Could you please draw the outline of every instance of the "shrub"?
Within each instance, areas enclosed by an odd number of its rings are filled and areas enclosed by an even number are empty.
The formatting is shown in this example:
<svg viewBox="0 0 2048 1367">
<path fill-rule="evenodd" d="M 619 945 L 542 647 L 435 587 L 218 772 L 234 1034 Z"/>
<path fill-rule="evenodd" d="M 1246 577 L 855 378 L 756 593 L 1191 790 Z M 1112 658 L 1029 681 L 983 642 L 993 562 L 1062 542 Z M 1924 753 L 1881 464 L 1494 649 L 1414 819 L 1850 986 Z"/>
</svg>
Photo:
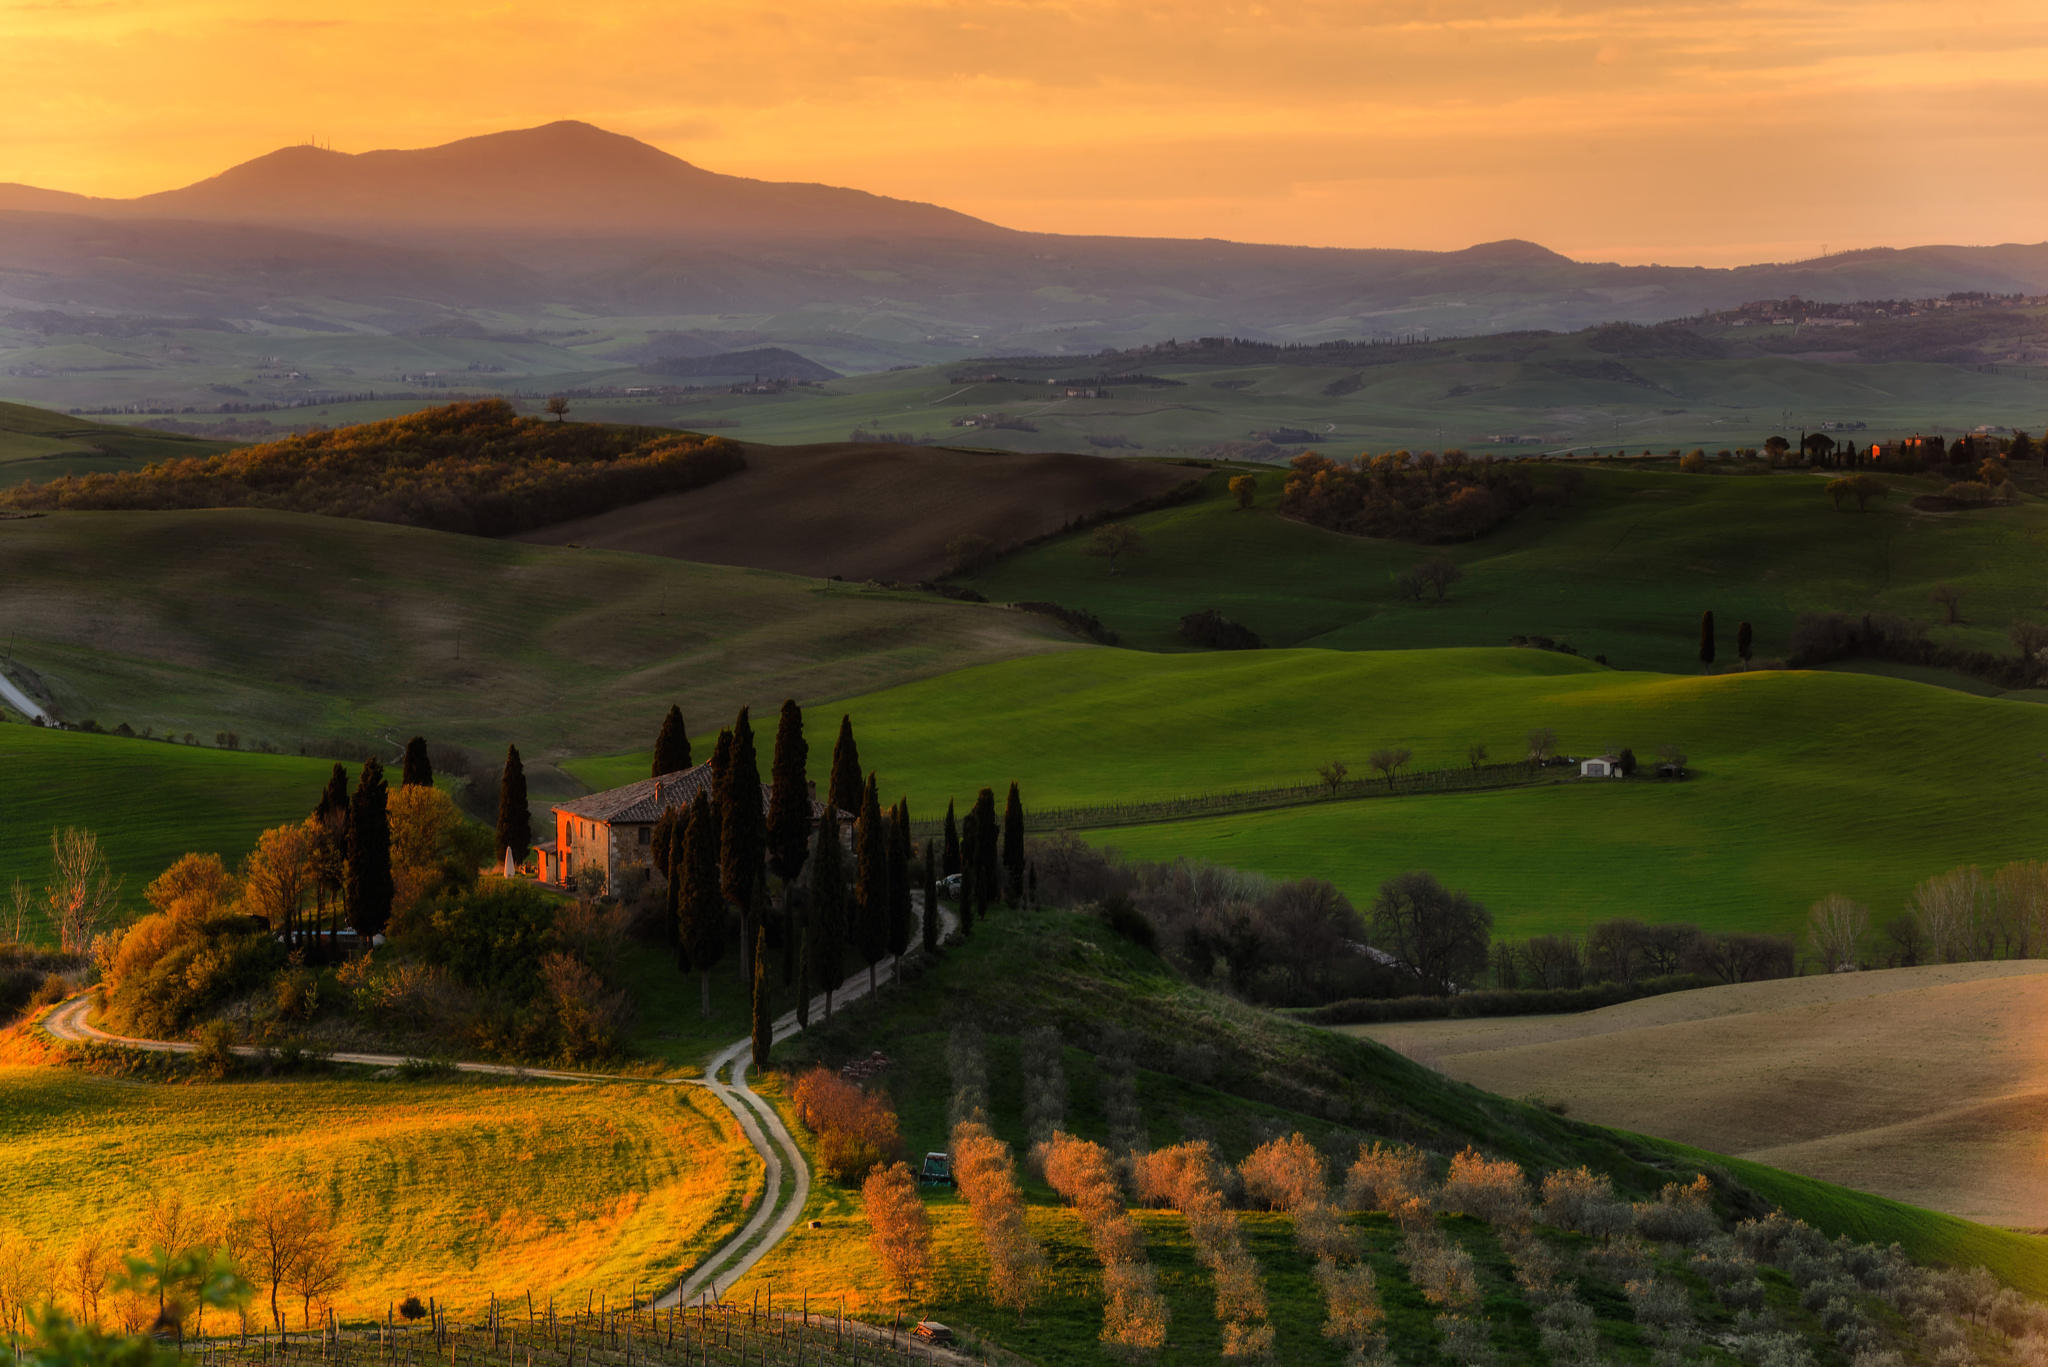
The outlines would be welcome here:
<svg viewBox="0 0 2048 1367">
<path fill-rule="evenodd" d="M 1428 1187 L 1427 1155 L 1413 1147 L 1375 1143 L 1360 1145 L 1359 1156 L 1347 1173 L 1344 1185 L 1344 1203 L 1348 1209 L 1391 1214 L 1408 1202 L 1422 1196 Z"/>
<path fill-rule="evenodd" d="M 1635 1226 L 1645 1237 L 1661 1242 L 1693 1246 L 1717 1233 L 1718 1225 L 1712 1207 L 1712 1186 L 1703 1174 L 1689 1184 L 1667 1183 L 1656 1202 L 1636 1203 L 1633 1208 Z"/>
<path fill-rule="evenodd" d="M 194 1066 L 216 1079 L 225 1078 L 238 1068 L 239 1060 L 233 1049 L 233 1031 L 224 1021 L 209 1021 L 199 1027 L 195 1034 L 196 1043 L 192 1055 Z"/>
<path fill-rule="evenodd" d="M 1546 1175 L 1542 1184 L 1542 1219 L 1544 1223 L 1563 1229 L 1607 1238 L 1627 1228 L 1632 1214 L 1628 1206 L 1614 1199 L 1610 1179 L 1583 1166 L 1574 1170 L 1556 1170 Z"/>
<path fill-rule="evenodd" d="M 799 1119 L 816 1139 L 820 1167 L 835 1180 L 850 1185 L 862 1182 L 873 1169 L 897 1156 L 901 1147 L 897 1117 L 884 1099 L 861 1089 L 826 1067 L 815 1066 L 799 1078 L 791 1097 Z"/>
<path fill-rule="evenodd" d="M 1179 634 L 1186 643 L 1199 647 L 1216 650 L 1242 650 L 1263 648 L 1263 641 L 1255 632 L 1225 616 L 1215 609 L 1209 608 L 1183 615 L 1179 625 Z"/>
<path fill-rule="evenodd" d="M 1147 951 L 1157 950 L 1157 933 L 1150 919 L 1137 909 L 1128 896 L 1118 894 L 1107 899 L 1100 905 L 1099 913 L 1111 932 Z"/>
<path fill-rule="evenodd" d="M 1490 1160 L 1469 1147 L 1453 1158 L 1438 1202 L 1443 1209 L 1469 1215 L 1504 1229 L 1524 1227 L 1530 1220 L 1527 1182 L 1519 1165 L 1510 1160 Z"/>
<path fill-rule="evenodd" d="M 1239 1169 L 1248 1196 L 1274 1210 L 1291 1211 L 1313 1198 L 1323 1196 L 1328 1185 L 1323 1156 L 1299 1132 L 1287 1138 L 1270 1141 L 1256 1150 L 1244 1160 Z"/>
<path fill-rule="evenodd" d="M 1044 1255 L 1025 1223 L 1023 1203 L 1008 1146 L 993 1137 L 984 1123 L 964 1120 L 952 1130 L 953 1171 L 959 1191 L 968 1204 L 990 1263 L 990 1297 L 995 1303 L 1022 1312 L 1037 1300 L 1042 1283 Z"/>
</svg>

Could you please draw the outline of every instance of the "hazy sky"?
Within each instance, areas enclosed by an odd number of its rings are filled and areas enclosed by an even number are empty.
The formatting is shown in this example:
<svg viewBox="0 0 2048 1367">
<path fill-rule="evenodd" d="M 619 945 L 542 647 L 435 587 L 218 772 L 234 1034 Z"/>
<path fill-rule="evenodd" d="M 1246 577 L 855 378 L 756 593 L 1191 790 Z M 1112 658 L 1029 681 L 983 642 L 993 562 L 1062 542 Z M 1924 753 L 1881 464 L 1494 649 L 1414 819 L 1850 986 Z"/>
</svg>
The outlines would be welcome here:
<svg viewBox="0 0 2048 1367">
<path fill-rule="evenodd" d="M 1888 243 L 2040 241 L 2048 232 L 2048 5 L 2039 0 L 1322 0 L 1253 4 L 1152 0 L 583 0 L 302 0 L 290 5 L 211 0 L 0 0 L 0 179 L 119 196 L 180 185 L 279 146 L 316 138 L 346 152 L 423 144 L 572 117 L 642 138 L 710 169 L 768 178 L 818 180 L 944 204 L 1018 228 L 1350 245 L 1449 247 L 1524 236 L 1581 258 L 1721 264 Z"/>
</svg>

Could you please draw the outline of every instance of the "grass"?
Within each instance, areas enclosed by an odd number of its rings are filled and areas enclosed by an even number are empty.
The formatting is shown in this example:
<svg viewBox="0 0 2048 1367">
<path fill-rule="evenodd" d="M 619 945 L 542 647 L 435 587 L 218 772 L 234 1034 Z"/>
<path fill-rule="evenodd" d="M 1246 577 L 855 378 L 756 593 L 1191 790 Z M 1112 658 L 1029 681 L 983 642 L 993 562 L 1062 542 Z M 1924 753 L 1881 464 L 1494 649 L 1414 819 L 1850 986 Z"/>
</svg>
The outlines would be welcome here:
<svg viewBox="0 0 2048 1367">
<path fill-rule="evenodd" d="M 2027 1291 L 2048 1292 L 2042 1241 L 1670 1143 L 1603 1129 L 1465 1086 L 1370 1043 L 1300 1025 L 1196 989 L 1086 915 L 1000 911 L 913 981 L 780 1048 L 785 1069 L 885 1052 L 891 1064 L 880 1080 L 901 1113 L 906 1152 L 942 1147 L 949 1085 L 944 1056 L 947 1030 L 965 1022 L 985 1028 L 993 1128 L 1021 1154 L 1025 1140 L 1016 1036 L 1029 1026 L 1056 1024 L 1066 1044 L 1067 1131 L 1107 1141 L 1094 1058 L 1104 1048 L 1132 1050 L 1153 1146 L 1206 1137 L 1233 1163 L 1262 1140 L 1300 1129 L 1333 1157 L 1345 1157 L 1366 1137 L 1409 1141 L 1445 1156 L 1470 1143 L 1536 1172 L 1584 1163 L 1613 1176 L 1618 1190 L 1641 1197 L 1673 1177 L 1713 1167 L 1730 1174 L 1729 1201 L 1753 1213 L 1778 1205 L 1830 1233 L 1904 1246 L 1918 1260 L 1983 1262 Z M 916 1310 L 1045 1362 L 1110 1362 L 1100 1343 L 1099 1275 L 1074 1215 L 1024 1172 L 1031 1227 L 1047 1248 L 1051 1276 L 1047 1300 L 1021 1319 L 987 1301 L 983 1260 L 965 1211 L 951 1192 L 927 1192 L 938 1273 Z M 881 1290 L 858 1195 L 820 1177 L 797 1231 L 742 1282 L 737 1295 L 772 1292 L 782 1306 L 800 1297 L 886 1321 L 897 1308 Z M 1244 1225 L 1269 1290 L 1281 1361 L 1335 1362 L 1308 1261 L 1295 1250 L 1286 1217 L 1249 1214 Z M 1174 1319 L 1164 1362 L 1215 1361 L 1218 1340 L 1208 1277 L 1196 1266 L 1177 1213 L 1139 1213 Z M 1353 1219 L 1380 1277 L 1397 1361 L 1432 1362 L 1433 1318 L 1392 1256 L 1399 1236 L 1378 1216 Z M 1524 1354 L 1534 1338 L 1491 1233 L 1467 1220 L 1446 1225 L 1479 1262 L 1497 1346 Z M 1635 1342 L 1617 1287 L 1593 1287 L 1605 1339 Z M 762 1090 L 786 1109 L 786 1083 L 772 1079 Z"/>
<path fill-rule="evenodd" d="M 111 425 L 18 404 L 0 403 L 0 486 L 31 479 L 39 482 L 65 475 L 139 469 L 154 461 L 211 455 L 225 448 L 225 443 L 140 428 Z"/>
<path fill-rule="evenodd" d="M 346 1241 L 348 1272 L 336 1308 L 343 1316 L 383 1316 L 388 1304 L 412 1294 L 474 1309 L 490 1295 L 611 1293 L 659 1284 L 735 1229 L 760 1180 L 759 1167 L 727 1112 L 700 1089 L 617 1084 L 570 1085 L 361 1078 L 145 1085 L 48 1068 L 0 1068 L 0 1230 L 24 1233 L 45 1254 L 61 1254 L 85 1231 L 104 1231 L 119 1245 L 155 1193 L 175 1191 L 208 1217 L 226 1212 L 267 1181 L 313 1191 L 328 1202 Z"/>
<path fill-rule="evenodd" d="M 1505 644 L 1512 635 L 1547 635 L 1631 669 L 1696 669 L 1700 614 L 1716 612 L 1720 660 L 1732 661 L 1737 623 L 1753 623 L 1759 659 L 1786 656 L 1795 619 L 1803 611 L 1884 612 L 1929 621 L 1942 615 L 1928 596 L 1942 582 L 1962 591 L 1963 623 L 1933 628 L 1930 635 L 1975 649 L 2005 652 L 2010 622 L 2044 615 L 2034 583 L 2048 566 L 2048 503 L 2035 500 L 1963 514 L 1929 515 L 1908 508 L 1908 494 L 1934 483 L 1886 476 L 1901 492 L 1863 513 L 1833 511 L 1820 475 L 1790 472 L 1750 478 L 1679 474 L 1675 470 L 1587 467 L 1585 485 L 1568 507 L 1533 508 L 1477 542 L 1436 548 L 1341 535 L 1281 517 L 1277 509 L 1284 472 L 1262 472 L 1255 507 L 1240 512 L 1215 476 L 1203 501 L 1137 517 L 1146 549 L 1111 575 L 1080 532 L 1009 557 L 968 582 L 997 601 L 1049 600 L 1094 612 L 1129 645 L 1154 650 L 1186 649 L 1176 633 L 1183 614 L 1212 607 L 1257 632 L 1267 645 L 1373 649 Z M 1451 559 L 1465 574 L 1443 603 L 1405 601 L 1392 581 L 1408 568 L 1436 555 Z"/>
<path fill-rule="evenodd" d="M 0 810 L 6 813 L 11 837 L 0 845 L 0 894 L 16 878 L 38 895 L 48 872 L 50 831 L 76 825 L 97 832 L 112 871 L 123 880 L 122 901 L 140 907 L 142 888 L 180 854 L 193 850 L 219 852 L 232 863 L 252 848 L 262 829 L 304 817 L 316 803 L 332 762 L 293 757 L 239 753 L 9 724 L 0 726 Z M 13 934 L 9 904 L 1 900 L 0 940 Z M 28 927 L 30 941 L 42 938 L 46 929 L 38 916 Z"/>
<path fill-rule="evenodd" d="M 1554 727 L 1563 751 L 1585 755 L 1628 744 L 1646 761 L 1667 741 L 1689 752 L 1696 776 L 1684 783 L 1575 781 L 1552 787 L 1337 803 L 1107 831 L 1098 839 L 1145 859 L 1202 858 L 1282 876 L 1328 878 L 1361 904 L 1392 874 L 1423 867 L 1486 902 L 1504 936 L 1571 930 L 1611 916 L 1694 921 L 1709 928 L 1802 931 L 1808 906 L 1831 890 L 1863 901 L 1880 921 L 1898 912 L 1916 882 L 1957 865 L 2034 857 L 2031 810 L 2048 792 L 2048 716 L 2038 707 L 1865 674 L 1767 671 L 1706 677 L 1617 672 L 1554 653 L 1515 649 L 1394 652 L 1280 651 L 1168 656 L 1098 649 L 983 666 L 850 701 L 864 765 L 879 771 L 884 797 L 907 792 L 917 817 L 937 817 L 950 796 L 966 804 L 978 786 L 1018 780 L 1026 804 L 1045 807 L 1303 782 L 1333 756 L 1369 776 L 1366 755 L 1386 744 L 1412 748 L 1416 769 L 1463 764 L 1468 744 L 1485 743 L 1496 758 L 1519 757 L 1531 727 Z M 644 773 L 644 760 L 629 758 L 575 766 L 594 785 Z"/>
<path fill-rule="evenodd" d="M 672 700 L 700 733 L 750 701 L 772 710 L 787 695 L 806 701 L 843 696 L 989 659 L 1057 647 L 1069 639 L 1035 618 L 931 597 L 632 554 L 530 546 L 363 522 L 257 511 L 74 514 L 0 523 L 0 575 L 9 585 L 0 618 L 12 675 L 33 671 L 62 719 L 211 736 L 221 729 L 297 751 L 302 738 L 342 737 L 359 746 L 420 733 L 435 742 L 472 746 L 493 772 L 509 741 L 535 763 L 650 738 Z"/>
<path fill-rule="evenodd" d="M 2036 1142 L 2048 1076 L 2032 1041 L 2048 999 L 2048 977 L 2038 961 L 2003 961 L 1788 979 L 1676 994 L 1579 1016 L 1409 1023 L 1346 1028 L 1400 1049 L 1462 1080 L 1498 1091 L 1539 1094 L 1589 1121 L 1635 1129 L 1970 1218 L 2030 1228 L 2048 1225 L 2048 1160 Z"/>
</svg>

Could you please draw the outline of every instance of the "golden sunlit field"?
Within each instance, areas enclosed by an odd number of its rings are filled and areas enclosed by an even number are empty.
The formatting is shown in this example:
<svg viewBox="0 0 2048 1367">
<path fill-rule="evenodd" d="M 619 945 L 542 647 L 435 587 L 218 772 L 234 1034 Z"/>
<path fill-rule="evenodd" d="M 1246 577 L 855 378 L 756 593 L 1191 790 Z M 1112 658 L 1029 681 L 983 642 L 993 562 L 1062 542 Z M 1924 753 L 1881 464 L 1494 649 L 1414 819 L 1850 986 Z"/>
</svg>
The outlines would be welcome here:
<svg viewBox="0 0 2048 1367">
<path fill-rule="evenodd" d="M 725 1109 L 698 1087 L 341 1078 L 186 1084 L 139 1083 L 50 1068 L 0 1067 L 0 1237 L 20 1233 L 45 1255 L 62 1256 L 87 1231 L 104 1232 L 120 1250 L 154 1195 L 175 1190 L 207 1220 L 218 1219 L 266 1182 L 310 1190 L 332 1206 L 346 1245 L 347 1275 L 334 1304 L 338 1315 L 383 1317 L 388 1305 L 411 1295 L 463 1308 L 499 1296 L 619 1294 L 673 1277 L 735 1228 L 761 1182 L 758 1164 Z"/>
<path fill-rule="evenodd" d="M 1960 964 L 1742 984 L 1647 999 L 1581 1015 L 1394 1023 L 1347 1027 L 1482 1088 L 1564 1104 L 1573 1118 L 1672 1139 L 1984 1222 L 2031 1228 L 2048 1225 L 2048 1029 L 2048 960 Z"/>
</svg>

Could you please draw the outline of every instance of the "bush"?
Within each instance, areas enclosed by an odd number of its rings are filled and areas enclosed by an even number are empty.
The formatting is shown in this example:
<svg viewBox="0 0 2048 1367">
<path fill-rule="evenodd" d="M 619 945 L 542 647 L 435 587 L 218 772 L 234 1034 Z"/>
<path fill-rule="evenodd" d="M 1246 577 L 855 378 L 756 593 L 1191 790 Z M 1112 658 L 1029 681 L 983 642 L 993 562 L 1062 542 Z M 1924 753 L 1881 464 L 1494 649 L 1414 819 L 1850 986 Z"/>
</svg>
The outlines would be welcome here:
<svg viewBox="0 0 2048 1367">
<path fill-rule="evenodd" d="M 1113 933 L 1148 951 L 1157 950 L 1157 933 L 1151 921 L 1134 905 L 1129 897 L 1119 894 L 1108 899 L 1100 905 L 1098 913 Z"/>
<path fill-rule="evenodd" d="M 195 1034 L 196 1043 L 192 1055 L 195 1068 L 217 1079 L 225 1078 L 235 1071 L 240 1060 L 233 1050 L 233 1032 L 225 1022 L 209 1021 L 200 1026 Z"/>
<path fill-rule="evenodd" d="M 1197 647 L 1216 650 L 1262 649 L 1264 641 L 1248 628 L 1224 616 L 1217 609 L 1209 608 L 1186 614 L 1180 619 L 1179 634 L 1184 641 Z"/>
<path fill-rule="evenodd" d="M 1239 1169 L 1247 1196 L 1273 1210 L 1292 1211 L 1313 1199 L 1324 1197 L 1327 1190 L 1326 1167 L 1322 1156 L 1303 1135 L 1297 1133 L 1287 1138 L 1270 1141 L 1257 1149 L 1244 1160 Z"/>
<path fill-rule="evenodd" d="M 1521 1167 L 1511 1160 L 1490 1160 L 1469 1147 L 1453 1158 L 1438 1203 L 1443 1209 L 1480 1219 L 1503 1229 L 1522 1228 L 1530 1219 L 1528 1186 Z"/>
<path fill-rule="evenodd" d="M 897 1117 L 884 1098 L 866 1092 L 825 1067 L 817 1066 L 800 1076 L 791 1096 L 799 1119 L 813 1135 L 817 1143 L 820 1167 L 837 1181 L 849 1185 L 861 1183 L 874 1168 L 899 1156 L 901 1148 Z"/>
<path fill-rule="evenodd" d="M 1558 1228 L 1607 1238 L 1626 1229 L 1632 1216 L 1630 1207 L 1614 1199 L 1610 1179 L 1583 1167 L 1573 1170 L 1556 1170 L 1546 1175 L 1542 1184 L 1542 1222 Z"/>
<path fill-rule="evenodd" d="M 1344 1201 L 1348 1209 L 1392 1214 L 1425 1194 L 1428 1187 L 1428 1156 L 1420 1150 L 1405 1145 L 1390 1145 L 1374 1142 L 1360 1145 L 1358 1157 L 1347 1173 L 1344 1185 Z"/>
</svg>

